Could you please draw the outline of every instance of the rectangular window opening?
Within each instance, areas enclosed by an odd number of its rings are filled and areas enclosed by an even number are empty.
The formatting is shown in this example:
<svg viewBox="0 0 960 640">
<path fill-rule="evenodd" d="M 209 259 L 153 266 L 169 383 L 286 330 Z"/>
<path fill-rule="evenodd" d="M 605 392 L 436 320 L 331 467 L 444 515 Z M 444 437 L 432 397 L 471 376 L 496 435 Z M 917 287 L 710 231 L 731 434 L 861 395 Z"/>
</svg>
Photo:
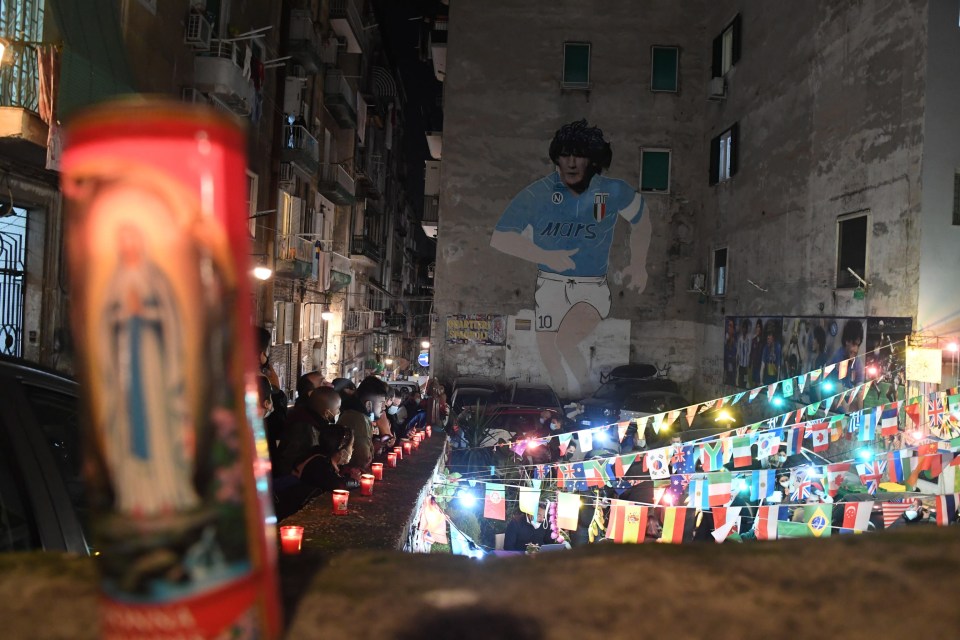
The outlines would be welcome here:
<svg viewBox="0 0 960 640">
<path fill-rule="evenodd" d="M 723 248 L 714 250 L 713 269 L 713 295 L 718 296 L 724 296 L 726 292 L 727 280 L 727 248 Z"/>
<path fill-rule="evenodd" d="M 671 151 L 666 149 L 641 149 L 641 163 L 640 190 L 646 192 L 669 192 L 670 180 Z"/>
<path fill-rule="evenodd" d="M 563 76 L 562 85 L 567 88 L 579 88 L 584 89 L 589 88 L 590 78 L 590 62 L 591 44 L 583 42 L 564 42 Z"/>
<path fill-rule="evenodd" d="M 678 47 L 653 46 L 651 56 L 651 90 L 659 92 L 678 92 L 678 65 L 679 51 Z"/>
<path fill-rule="evenodd" d="M 723 77 L 739 62 L 741 52 L 742 30 L 741 16 L 737 15 L 714 39 L 712 50 L 712 77 Z"/>
<path fill-rule="evenodd" d="M 731 128 L 712 139 L 711 144 L 710 170 L 709 183 L 713 185 L 730 179 L 738 172 L 739 143 L 739 124 L 735 123 Z"/>
<path fill-rule="evenodd" d="M 960 170 L 956 170 L 954 178 L 953 195 L 952 224 L 955 226 L 960 226 Z"/>
<path fill-rule="evenodd" d="M 838 244 L 837 277 L 836 284 L 837 288 L 856 288 L 860 286 L 860 280 L 849 271 L 855 272 L 860 278 L 866 279 L 867 234 L 868 217 L 865 213 L 861 215 L 849 216 L 838 220 Z"/>
</svg>

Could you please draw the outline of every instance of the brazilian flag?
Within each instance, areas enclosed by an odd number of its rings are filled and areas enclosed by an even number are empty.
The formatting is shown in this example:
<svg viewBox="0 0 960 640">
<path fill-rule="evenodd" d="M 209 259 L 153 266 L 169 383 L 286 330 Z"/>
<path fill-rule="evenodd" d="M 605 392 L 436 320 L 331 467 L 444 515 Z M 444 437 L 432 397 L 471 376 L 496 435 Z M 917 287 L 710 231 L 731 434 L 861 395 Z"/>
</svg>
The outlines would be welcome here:
<svg viewBox="0 0 960 640">
<path fill-rule="evenodd" d="M 820 504 L 813 504 L 804 506 L 803 522 L 789 521 L 779 521 L 777 529 L 779 539 L 806 537 L 827 537 L 831 535 L 832 509 L 830 505 Z"/>
</svg>

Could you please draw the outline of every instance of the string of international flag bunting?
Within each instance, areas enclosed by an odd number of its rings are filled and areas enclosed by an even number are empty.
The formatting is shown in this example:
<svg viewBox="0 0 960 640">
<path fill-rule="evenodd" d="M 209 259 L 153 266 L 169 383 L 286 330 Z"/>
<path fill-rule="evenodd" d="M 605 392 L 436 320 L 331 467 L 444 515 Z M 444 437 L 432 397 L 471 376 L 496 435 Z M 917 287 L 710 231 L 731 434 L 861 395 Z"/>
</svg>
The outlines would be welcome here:
<svg viewBox="0 0 960 640">
<path fill-rule="evenodd" d="M 658 509 L 662 527 L 658 542 L 681 543 L 688 518 L 708 513 L 714 518 L 712 535 L 718 543 L 738 535 L 746 507 L 731 504 L 739 494 L 758 504 L 748 513 L 754 518 L 753 535 L 762 540 L 866 531 L 875 507 L 882 513 L 884 526 L 890 526 L 920 498 L 934 499 L 937 525 L 954 524 L 960 499 L 960 457 L 954 453 L 960 446 L 960 389 L 950 389 L 842 414 L 828 414 L 831 408 L 847 407 L 866 396 L 878 381 L 870 379 L 838 393 L 762 421 L 693 440 L 648 450 L 580 461 L 500 466 L 500 472 L 518 476 L 511 480 L 493 475 L 492 469 L 465 475 L 438 472 L 421 509 L 418 529 L 422 543 L 449 542 L 454 553 L 481 555 L 481 547 L 462 533 L 442 507 L 455 498 L 466 505 L 483 500 L 483 518 L 505 521 L 507 503 L 517 504 L 521 511 L 535 516 L 542 498 L 548 499 L 552 524 L 560 534 L 580 527 L 580 509 L 593 506 L 589 540 L 604 538 L 621 543 L 643 541 L 653 509 Z M 787 380 L 635 420 L 638 432 L 669 430 L 682 415 L 690 426 L 698 413 L 757 398 L 763 391 L 771 401 L 778 392 L 786 399 L 803 393 L 805 386 L 828 378 L 836 369 L 838 381 L 847 378 L 853 359 Z M 785 447 L 787 457 L 800 452 L 808 440 L 810 450 L 821 453 L 843 437 L 870 445 L 882 437 L 888 446 L 896 442 L 902 445 L 856 459 L 781 469 L 756 467 Z M 508 447 L 519 458 L 557 438 L 561 456 L 576 437 L 580 451 L 587 452 L 616 427 L 619 442 L 623 441 L 632 422 L 627 421 L 485 447 Z M 884 481 L 908 487 L 908 493 L 884 493 L 878 499 L 833 502 L 844 481 L 852 478 L 858 480 L 873 497 Z M 610 486 L 617 495 L 641 483 L 653 483 L 652 503 L 601 497 L 598 490 Z M 928 480 L 923 493 L 915 492 L 924 471 Z M 842 521 L 833 523 L 834 507 L 842 506 Z M 797 510 L 793 517 L 784 521 L 782 509 Z"/>
</svg>

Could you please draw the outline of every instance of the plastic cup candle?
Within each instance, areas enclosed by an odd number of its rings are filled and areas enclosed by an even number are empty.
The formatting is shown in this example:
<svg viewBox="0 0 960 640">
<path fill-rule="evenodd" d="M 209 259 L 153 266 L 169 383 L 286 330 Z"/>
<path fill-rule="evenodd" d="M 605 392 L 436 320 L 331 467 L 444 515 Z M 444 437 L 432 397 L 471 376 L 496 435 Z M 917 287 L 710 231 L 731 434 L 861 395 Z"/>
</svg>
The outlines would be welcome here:
<svg viewBox="0 0 960 640">
<path fill-rule="evenodd" d="M 304 529 L 302 526 L 281 526 L 280 531 L 281 548 L 284 554 L 299 554 L 301 550 L 301 546 Z"/>
<path fill-rule="evenodd" d="M 417 449 L 419 447 L 420 443 L 420 438 L 419 434 L 414 434 L 411 441 L 412 443 L 412 447 L 413 449 Z"/>
<path fill-rule="evenodd" d="M 390 467 L 397 467 L 397 452 L 391 452 L 387 454 L 387 465 Z M 382 468 L 381 471 L 382 474 Z"/>
<path fill-rule="evenodd" d="M 361 495 L 366 496 L 371 496 L 373 492 L 373 488 L 375 479 L 375 476 L 371 474 L 362 474 L 360 481 Z"/>
<path fill-rule="evenodd" d="M 430 425 L 425 426 L 425 432 L 427 438 L 432 437 L 432 429 Z"/>
<path fill-rule="evenodd" d="M 402 447 L 401 446 L 397 446 L 393 448 L 394 455 L 395 453 L 396 460 L 402 460 L 404 451 Z M 409 453 L 409 451 L 406 452 Z"/>
<path fill-rule="evenodd" d="M 371 463 L 371 471 L 373 476 L 376 481 L 381 481 L 383 478 L 383 463 Z M 389 459 L 389 453 L 388 455 L 388 461 Z"/>
<path fill-rule="evenodd" d="M 344 515 L 348 513 L 348 506 L 349 492 L 346 490 L 334 490 L 332 494 L 333 506 L 333 515 Z"/>
<path fill-rule="evenodd" d="M 405 441 L 402 445 L 402 453 L 405 455 L 410 455 L 412 451 L 413 445 L 412 441 Z"/>
</svg>

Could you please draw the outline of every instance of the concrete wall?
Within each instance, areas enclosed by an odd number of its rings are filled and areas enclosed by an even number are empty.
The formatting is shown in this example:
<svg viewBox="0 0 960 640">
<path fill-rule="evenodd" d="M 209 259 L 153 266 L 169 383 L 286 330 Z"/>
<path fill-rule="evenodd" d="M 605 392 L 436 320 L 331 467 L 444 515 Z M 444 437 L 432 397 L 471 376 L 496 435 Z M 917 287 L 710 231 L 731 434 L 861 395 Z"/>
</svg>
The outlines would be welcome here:
<svg viewBox="0 0 960 640">
<path fill-rule="evenodd" d="M 529 182 L 551 171 L 546 149 L 556 127 L 582 116 L 603 129 L 615 152 L 609 175 L 637 185 L 640 146 L 661 146 L 673 149 L 671 194 L 646 194 L 654 235 L 647 263 L 650 283 L 640 296 L 623 286 L 617 275 L 626 254 L 620 235 L 611 252 L 612 317 L 630 321 L 629 360 L 672 364 L 671 374 L 698 396 L 721 391 L 723 315 L 765 314 L 844 316 L 916 316 L 919 253 L 920 169 L 923 135 L 927 18 L 925 1 L 864 0 L 848 3 L 715 2 L 679 7 L 673 3 L 617 4 L 598 2 L 500 2 L 496 11 L 480 2 L 452 4 L 445 99 L 444 149 L 436 301 L 440 323 L 450 313 L 500 313 L 512 316 L 532 307 L 535 266 L 490 249 L 488 236 L 508 200 Z M 855 299 L 851 289 L 836 289 L 838 216 L 859 211 L 869 212 L 865 299 Z M 727 76 L 727 100 L 707 101 L 712 41 L 739 12 L 743 22 L 742 58 Z M 438 375 L 451 376 L 481 361 L 488 373 L 498 377 L 505 348 L 447 345 L 436 335 Z M 562 44 L 567 39 L 593 42 L 591 93 L 561 91 Z M 730 181 L 708 186 L 710 140 L 736 122 L 740 124 L 739 172 Z M 649 92 L 649 45 L 680 45 L 680 93 L 658 94 Z M 692 273 L 710 274 L 713 248 L 728 247 L 728 292 L 720 298 L 688 293 Z M 939 20 L 955 29 L 956 15 Z"/>
<path fill-rule="evenodd" d="M 917 317 L 919 327 L 936 334 L 956 336 L 960 331 L 960 304 L 960 250 L 960 227 L 952 225 L 954 177 L 960 169 L 960 118 L 957 113 L 960 102 L 960 80 L 957 76 L 956 65 L 960 57 L 960 30 L 958 26 L 958 3 L 948 0 L 930 0 L 927 24 L 930 51 L 926 69 L 926 106 L 924 124 L 924 149 L 922 171 L 922 196 L 920 254 L 920 277 Z"/>
</svg>

